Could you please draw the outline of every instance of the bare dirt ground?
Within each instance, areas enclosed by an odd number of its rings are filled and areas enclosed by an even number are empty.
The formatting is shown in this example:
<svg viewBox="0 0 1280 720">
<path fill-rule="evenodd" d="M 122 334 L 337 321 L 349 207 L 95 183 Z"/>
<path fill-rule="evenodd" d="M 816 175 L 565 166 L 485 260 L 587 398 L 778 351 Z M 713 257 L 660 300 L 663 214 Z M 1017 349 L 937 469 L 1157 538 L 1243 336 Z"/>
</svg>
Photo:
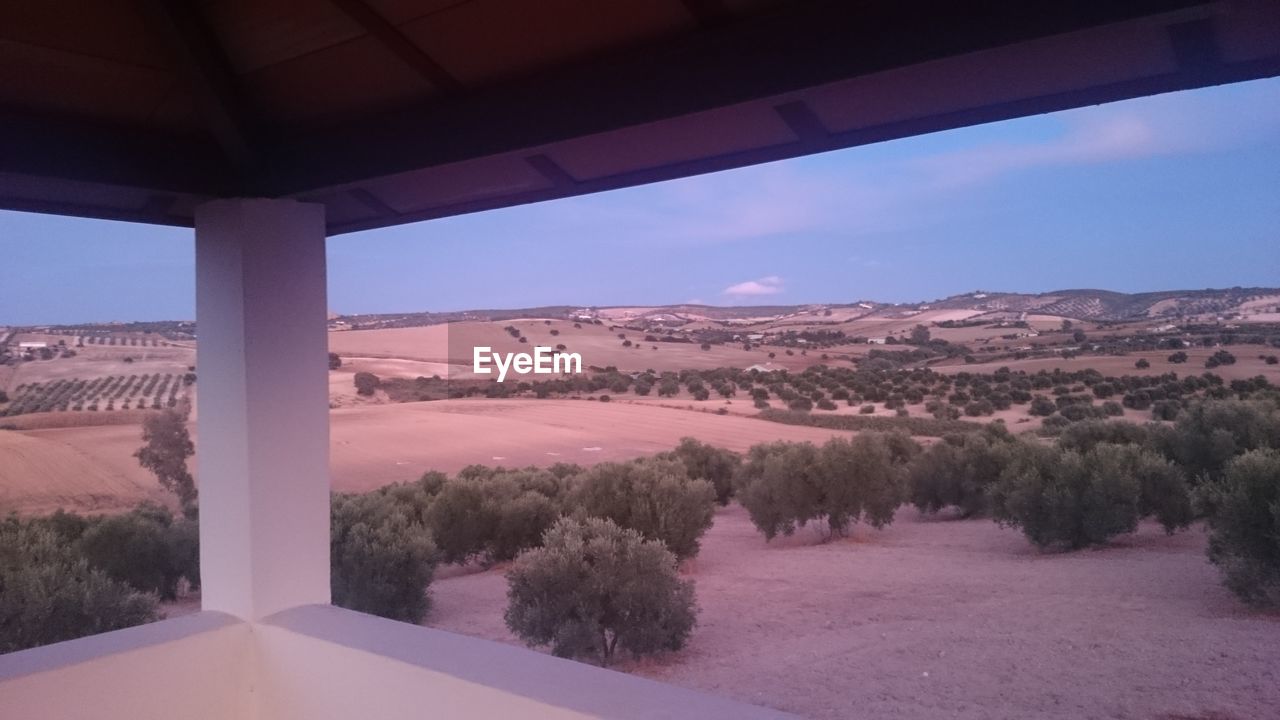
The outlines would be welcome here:
<svg viewBox="0 0 1280 720">
<path fill-rule="evenodd" d="M 849 434 L 816 428 L 789 426 L 755 419 L 654 406 L 572 400 L 501 400 L 473 399 L 350 408 L 331 412 L 331 465 L 335 490 L 365 490 L 391 482 L 415 479 L 428 469 L 454 472 L 471 463 L 512 466 L 549 465 L 559 462 L 589 464 L 609 460 L 623 460 L 672 449 L 682 436 L 690 436 L 740 452 L 757 443 L 776 439 L 823 442 L 834 435 Z"/>
<path fill-rule="evenodd" d="M 51 346 L 59 339 L 65 340 L 77 354 L 74 358 L 57 358 L 50 360 L 25 362 L 12 369 L 0 389 L 13 390 L 19 384 L 74 378 L 90 379 L 102 376 L 159 373 L 185 374 L 188 367 L 195 364 L 195 353 L 193 349 L 173 346 L 154 347 L 148 346 L 109 346 L 89 345 L 74 348 L 74 337 L 25 335 L 21 339 L 31 338 L 49 342 Z"/>
<path fill-rule="evenodd" d="M 1105 375 L 1119 376 L 1128 375 L 1158 375 L 1171 372 L 1183 377 L 1211 372 L 1227 380 L 1246 379 L 1262 375 L 1273 383 L 1280 383 L 1280 365 L 1268 365 L 1258 356 L 1275 354 L 1274 350 L 1255 345 L 1236 345 L 1225 348 L 1237 358 L 1237 363 L 1210 369 L 1205 367 L 1206 359 L 1221 348 L 1187 348 L 1188 361 L 1180 364 L 1169 363 L 1166 358 L 1175 351 L 1136 352 L 1125 356 L 1082 356 L 1070 359 L 1058 358 L 1039 358 L 1016 361 L 1009 360 L 986 363 L 965 364 L 959 361 L 930 366 L 938 372 L 992 373 L 1001 366 L 1030 373 L 1058 368 L 1067 371 L 1095 369 Z M 1151 366 L 1145 370 L 1134 368 L 1139 358 L 1146 358 Z"/>
<path fill-rule="evenodd" d="M 452 473 L 469 464 L 520 466 L 571 462 L 588 465 L 607 460 L 624 460 L 672 449 L 683 436 L 693 436 L 716 445 L 742 452 L 755 443 L 778 439 L 821 442 L 841 432 L 675 408 L 573 400 L 505 400 L 471 399 L 342 408 L 331 412 L 331 478 L 335 491 L 365 491 L 393 482 L 414 480 L 430 469 Z M 153 476 L 139 466 L 133 454 L 142 443 L 139 425 L 102 425 L 0 432 L 0 512 L 40 513 L 63 507 L 69 510 L 94 511 L 127 508 L 144 499 L 165 499 Z M 192 435 L 199 449 L 198 424 L 191 425 Z"/>
<path fill-rule="evenodd" d="M 1198 528 L 1169 537 L 1150 524 L 1108 549 L 1048 555 L 1034 550 L 1017 531 L 1002 529 L 988 520 L 932 520 L 904 507 L 894 524 L 882 531 L 859 527 L 850 539 L 821 544 L 809 529 L 767 544 L 738 506 L 719 511 L 699 556 L 684 570 L 696 583 L 701 619 L 688 648 L 663 659 L 624 663 L 619 670 L 818 718 L 882 718 L 1198 720 L 1273 718 L 1280 703 L 1280 617 L 1246 611 L 1219 585 L 1217 571 L 1204 559 L 1204 532 Z M 426 625 L 518 645 L 502 623 L 506 585 L 501 568 L 438 579 L 431 588 L 435 603 Z"/>
<path fill-rule="evenodd" d="M 0 435 L 0 517 L 12 510 L 34 514 L 49 513 L 61 508 L 86 512 L 113 512 L 126 510 L 137 502 L 161 494 L 155 479 L 144 473 L 122 473 L 109 466 L 89 447 L 74 445 L 53 437 L 4 430 Z M 109 426 L 108 431 L 124 427 L 136 438 L 139 429 L 135 426 Z M 140 444 L 135 440 L 130 452 Z"/>
<path fill-rule="evenodd" d="M 768 352 L 777 352 L 776 362 L 792 370 L 805 368 L 814 361 L 798 355 L 788 357 L 778 348 L 761 347 L 746 351 L 738 344 L 716 345 L 704 351 L 696 343 L 644 342 L 645 333 L 621 329 L 610 330 L 608 325 L 583 324 L 577 329 L 572 321 L 552 320 L 550 326 L 542 320 L 515 320 L 508 322 L 466 322 L 420 327 L 333 332 L 329 334 L 330 349 L 344 358 L 348 355 L 365 358 L 395 358 L 437 363 L 453 363 L 456 368 L 470 368 L 472 347 L 489 346 L 495 353 L 530 352 L 535 345 L 550 346 L 565 344 L 567 351 L 581 354 L 583 366 L 616 367 L 630 372 L 653 368 L 669 370 L 745 367 L 769 361 Z M 508 325 L 516 327 L 528 342 L 520 343 L 503 329 Z M 624 347 L 620 332 L 633 346 Z"/>
</svg>

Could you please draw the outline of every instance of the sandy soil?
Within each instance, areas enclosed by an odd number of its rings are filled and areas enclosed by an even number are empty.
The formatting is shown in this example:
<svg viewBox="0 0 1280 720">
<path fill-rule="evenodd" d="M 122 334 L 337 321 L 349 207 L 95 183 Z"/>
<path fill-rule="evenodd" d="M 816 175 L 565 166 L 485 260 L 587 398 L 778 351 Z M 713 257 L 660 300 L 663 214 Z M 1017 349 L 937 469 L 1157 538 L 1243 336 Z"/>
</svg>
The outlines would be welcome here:
<svg viewBox="0 0 1280 720">
<path fill-rule="evenodd" d="M 1236 720 L 1271 717 L 1280 705 L 1280 617 L 1247 612 L 1218 584 L 1217 572 L 1204 558 L 1204 533 L 1197 529 L 1169 537 L 1153 525 L 1107 549 L 1065 554 L 1035 552 L 1018 533 L 985 521 L 929 520 L 906 508 L 884 532 L 859 528 L 851 539 L 820 544 L 809 530 L 767 545 L 737 506 L 720 511 L 699 555 L 684 572 L 696 581 L 701 620 L 688 649 L 659 660 L 623 663 L 622 669 L 659 680 L 819 718 L 1077 719 L 1082 718 Z M 441 578 L 431 587 L 435 603 L 427 625 L 518 645 L 503 625 L 505 583 L 501 569 Z"/>
</svg>

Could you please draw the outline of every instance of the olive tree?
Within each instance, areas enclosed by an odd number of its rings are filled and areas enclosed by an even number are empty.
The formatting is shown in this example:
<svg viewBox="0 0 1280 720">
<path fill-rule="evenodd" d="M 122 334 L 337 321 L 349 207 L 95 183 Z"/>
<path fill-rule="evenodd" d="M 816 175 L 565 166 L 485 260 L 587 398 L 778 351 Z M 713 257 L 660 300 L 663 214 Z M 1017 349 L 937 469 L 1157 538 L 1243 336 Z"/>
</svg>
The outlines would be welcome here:
<svg viewBox="0 0 1280 720">
<path fill-rule="evenodd" d="M 424 514 L 426 524 L 432 532 L 444 562 L 462 563 L 474 558 L 490 563 L 512 559 L 522 550 L 537 545 L 544 531 L 559 517 L 566 481 L 551 471 L 538 469 L 510 470 L 474 465 L 463 469 L 456 477 L 440 486 Z"/>
<path fill-rule="evenodd" d="M 1222 479 L 1199 488 L 1197 500 L 1203 500 L 1201 508 L 1213 511 L 1208 520 L 1210 532 L 1208 556 L 1222 573 L 1224 585 L 1246 603 L 1264 607 L 1280 607 L 1280 450 L 1265 449 L 1250 451 L 1228 462 Z"/>
<path fill-rule="evenodd" d="M 342 607 L 405 622 L 419 623 L 431 607 L 427 589 L 433 578 L 436 562 L 436 549 L 426 528 L 391 495 L 380 493 L 367 493 L 359 495 L 334 495 L 331 506 L 331 588 L 333 603 Z"/>
<path fill-rule="evenodd" d="M 1152 441 L 1169 458 L 1185 468 L 1192 478 L 1198 482 L 1220 478 L 1228 462 L 1236 456 L 1255 449 L 1280 448 L 1280 405 L 1269 399 L 1238 400 L 1234 399 L 1209 400 L 1191 403 L 1177 418 L 1172 429 L 1162 428 L 1154 432 Z"/>
<path fill-rule="evenodd" d="M 1163 458 L 1137 446 L 1101 443 L 1084 452 L 1020 441 L 1009 448 L 1010 456 L 999 480 L 991 489 L 994 518 L 1003 525 L 1017 527 L 1037 546 L 1070 549 L 1107 544 L 1114 536 L 1134 532 L 1141 517 L 1154 514 L 1169 533 L 1190 523 L 1191 517 L 1187 487 L 1181 471 Z"/>
<path fill-rule="evenodd" d="M 907 437 L 893 434 L 863 433 L 851 439 L 834 438 L 820 448 L 808 443 L 774 442 L 751 447 L 736 479 L 737 496 L 758 529 L 770 540 L 779 534 L 790 535 L 811 521 L 824 520 L 830 534 L 844 535 L 852 523 L 862 520 L 879 529 L 892 521 L 894 512 L 903 499 L 907 465 L 918 447 Z"/>
<path fill-rule="evenodd" d="M 542 546 L 522 552 L 507 576 L 509 604 L 504 616 L 507 627 L 530 646 L 551 645 L 552 652 L 559 657 L 591 657 L 607 665 L 620 649 L 637 656 L 683 649 L 695 625 L 697 610 L 692 582 L 678 577 L 676 556 L 659 541 L 648 540 L 635 530 L 622 528 L 610 520 L 599 518 L 561 518 L 543 537 Z"/>
<path fill-rule="evenodd" d="M 198 529 L 195 522 L 184 518 L 175 520 L 167 508 L 155 505 L 144 504 L 129 512 L 92 521 L 80 536 L 77 548 L 93 567 L 141 592 L 152 593 L 167 601 L 176 598 L 179 581 L 185 577 L 193 588 L 200 585 L 199 566 Z"/>
<path fill-rule="evenodd" d="M 134 453 L 140 464 L 154 474 L 162 487 L 175 494 L 185 512 L 193 512 L 198 493 L 193 478 L 187 466 L 187 461 L 194 453 L 194 446 L 186 426 L 186 413 L 177 409 L 168 409 L 149 415 L 143 422 L 143 438 L 144 446 Z"/>
<path fill-rule="evenodd" d="M 678 446 L 671 452 L 663 455 L 680 460 L 686 467 L 689 477 L 704 479 L 711 483 L 715 491 L 716 502 L 721 505 L 727 505 L 733 493 L 733 478 L 741 462 L 740 456 L 736 453 L 704 443 L 690 437 L 682 438 Z"/>
<path fill-rule="evenodd" d="M 922 512 L 936 513 L 946 507 L 955 506 L 962 517 L 969 517 L 987 511 L 987 487 L 999 477 L 1007 457 L 1004 446 L 1011 440 L 1007 431 L 993 430 L 948 435 L 921 453 L 912 463 L 910 469 L 910 502 Z"/>
<path fill-rule="evenodd" d="M 712 524 L 715 498 L 714 486 L 703 478 L 691 478 L 683 462 L 666 458 L 648 458 L 625 463 L 607 462 L 598 464 L 574 478 L 569 504 L 579 516 L 606 518 L 625 528 L 635 530 L 648 539 L 661 541 L 680 561 L 698 554 L 701 537 Z"/>
<path fill-rule="evenodd" d="M 156 596 L 139 592 L 93 567 L 51 528 L 12 517 L 0 522 L 0 654 L 141 624 L 158 619 Z"/>
</svg>

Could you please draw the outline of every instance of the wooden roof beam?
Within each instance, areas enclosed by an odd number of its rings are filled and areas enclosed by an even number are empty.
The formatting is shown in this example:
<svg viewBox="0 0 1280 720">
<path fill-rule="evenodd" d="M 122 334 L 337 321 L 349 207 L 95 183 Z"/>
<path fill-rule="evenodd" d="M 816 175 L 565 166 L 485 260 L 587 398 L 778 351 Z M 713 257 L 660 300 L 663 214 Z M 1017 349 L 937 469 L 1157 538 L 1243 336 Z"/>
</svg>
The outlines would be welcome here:
<svg viewBox="0 0 1280 720">
<path fill-rule="evenodd" d="M 245 106 L 236 77 L 214 34 L 200 15 L 196 4 L 185 0 L 147 0 L 148 11 L 159 31 L 171 45 L 180 69 L 187 75 L 208 128 L 234 167 L 246 174 L 260 166 L 262 160 L 253 136 L 254 123 Z"/>
<path fill-rule="evenodd" d="M 411 41 L 392 24 L 361 0 L 330 0 L 332 4 L 358 24 L 384 47 L 421 76 L 431 85 L 445 94 L 457 94 L 465 88 L 459 81 L 426 52 Z"/>
<path fill-rule="evenodd" d="M 714 28 L 727 22 L 730 18 L 730 14 L 725 7 L 722 0 L 682 0 L 682 3 L 691 16 L 695 19 L 700 27 L 704 29 Z"/>
</svg>

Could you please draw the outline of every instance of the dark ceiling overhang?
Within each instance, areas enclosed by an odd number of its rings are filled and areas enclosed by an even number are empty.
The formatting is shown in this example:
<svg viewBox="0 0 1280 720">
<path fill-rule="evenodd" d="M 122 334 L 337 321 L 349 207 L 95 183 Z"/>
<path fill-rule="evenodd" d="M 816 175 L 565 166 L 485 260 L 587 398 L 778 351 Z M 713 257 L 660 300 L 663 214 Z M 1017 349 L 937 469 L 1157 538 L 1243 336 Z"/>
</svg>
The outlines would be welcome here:
<svg viewBox="0 0 1280 720">
<path fill-rule="evenodd" d="M 1062 3 L 997 1 L 960 3 L 822 2 L 763 3 L 750 13 L 718 2 L 685 2 L 689 24 L 530 73 L 512 72 L 490 83 L 464 81 L 375 7 L 358 0 L 308 0 L 330 5 L 379 48 L 381 61 L 421 79 L 424 97 L 392 107 L 359 107 L 319 123 L 266 119 L 255 111 L 255 76 L 238 71 L 223 45 L 243 46 L 206 23 L 209 7 L 157 1 L 140 5 L 147 30 L 164 39 L 168 71 L 191 95 L 197 131 L 96 118 L 91 107 L 76 113 L 26 106 L 0 93 L 0 207 L 173 225 L 191 225 L 194 206 L 211 198 L 233 196 L 291 197 L 326 204 L 330 233 L 348 232 L 612 189 L 970 125 L 1160 93 L 1280 75 L 1280 3 L 1263 0 L 1157 0 Z M 370 64 L 367 84 L 382 82 Z M 478 20 L 503 23 L 497 11 Z"/>
</svg>

